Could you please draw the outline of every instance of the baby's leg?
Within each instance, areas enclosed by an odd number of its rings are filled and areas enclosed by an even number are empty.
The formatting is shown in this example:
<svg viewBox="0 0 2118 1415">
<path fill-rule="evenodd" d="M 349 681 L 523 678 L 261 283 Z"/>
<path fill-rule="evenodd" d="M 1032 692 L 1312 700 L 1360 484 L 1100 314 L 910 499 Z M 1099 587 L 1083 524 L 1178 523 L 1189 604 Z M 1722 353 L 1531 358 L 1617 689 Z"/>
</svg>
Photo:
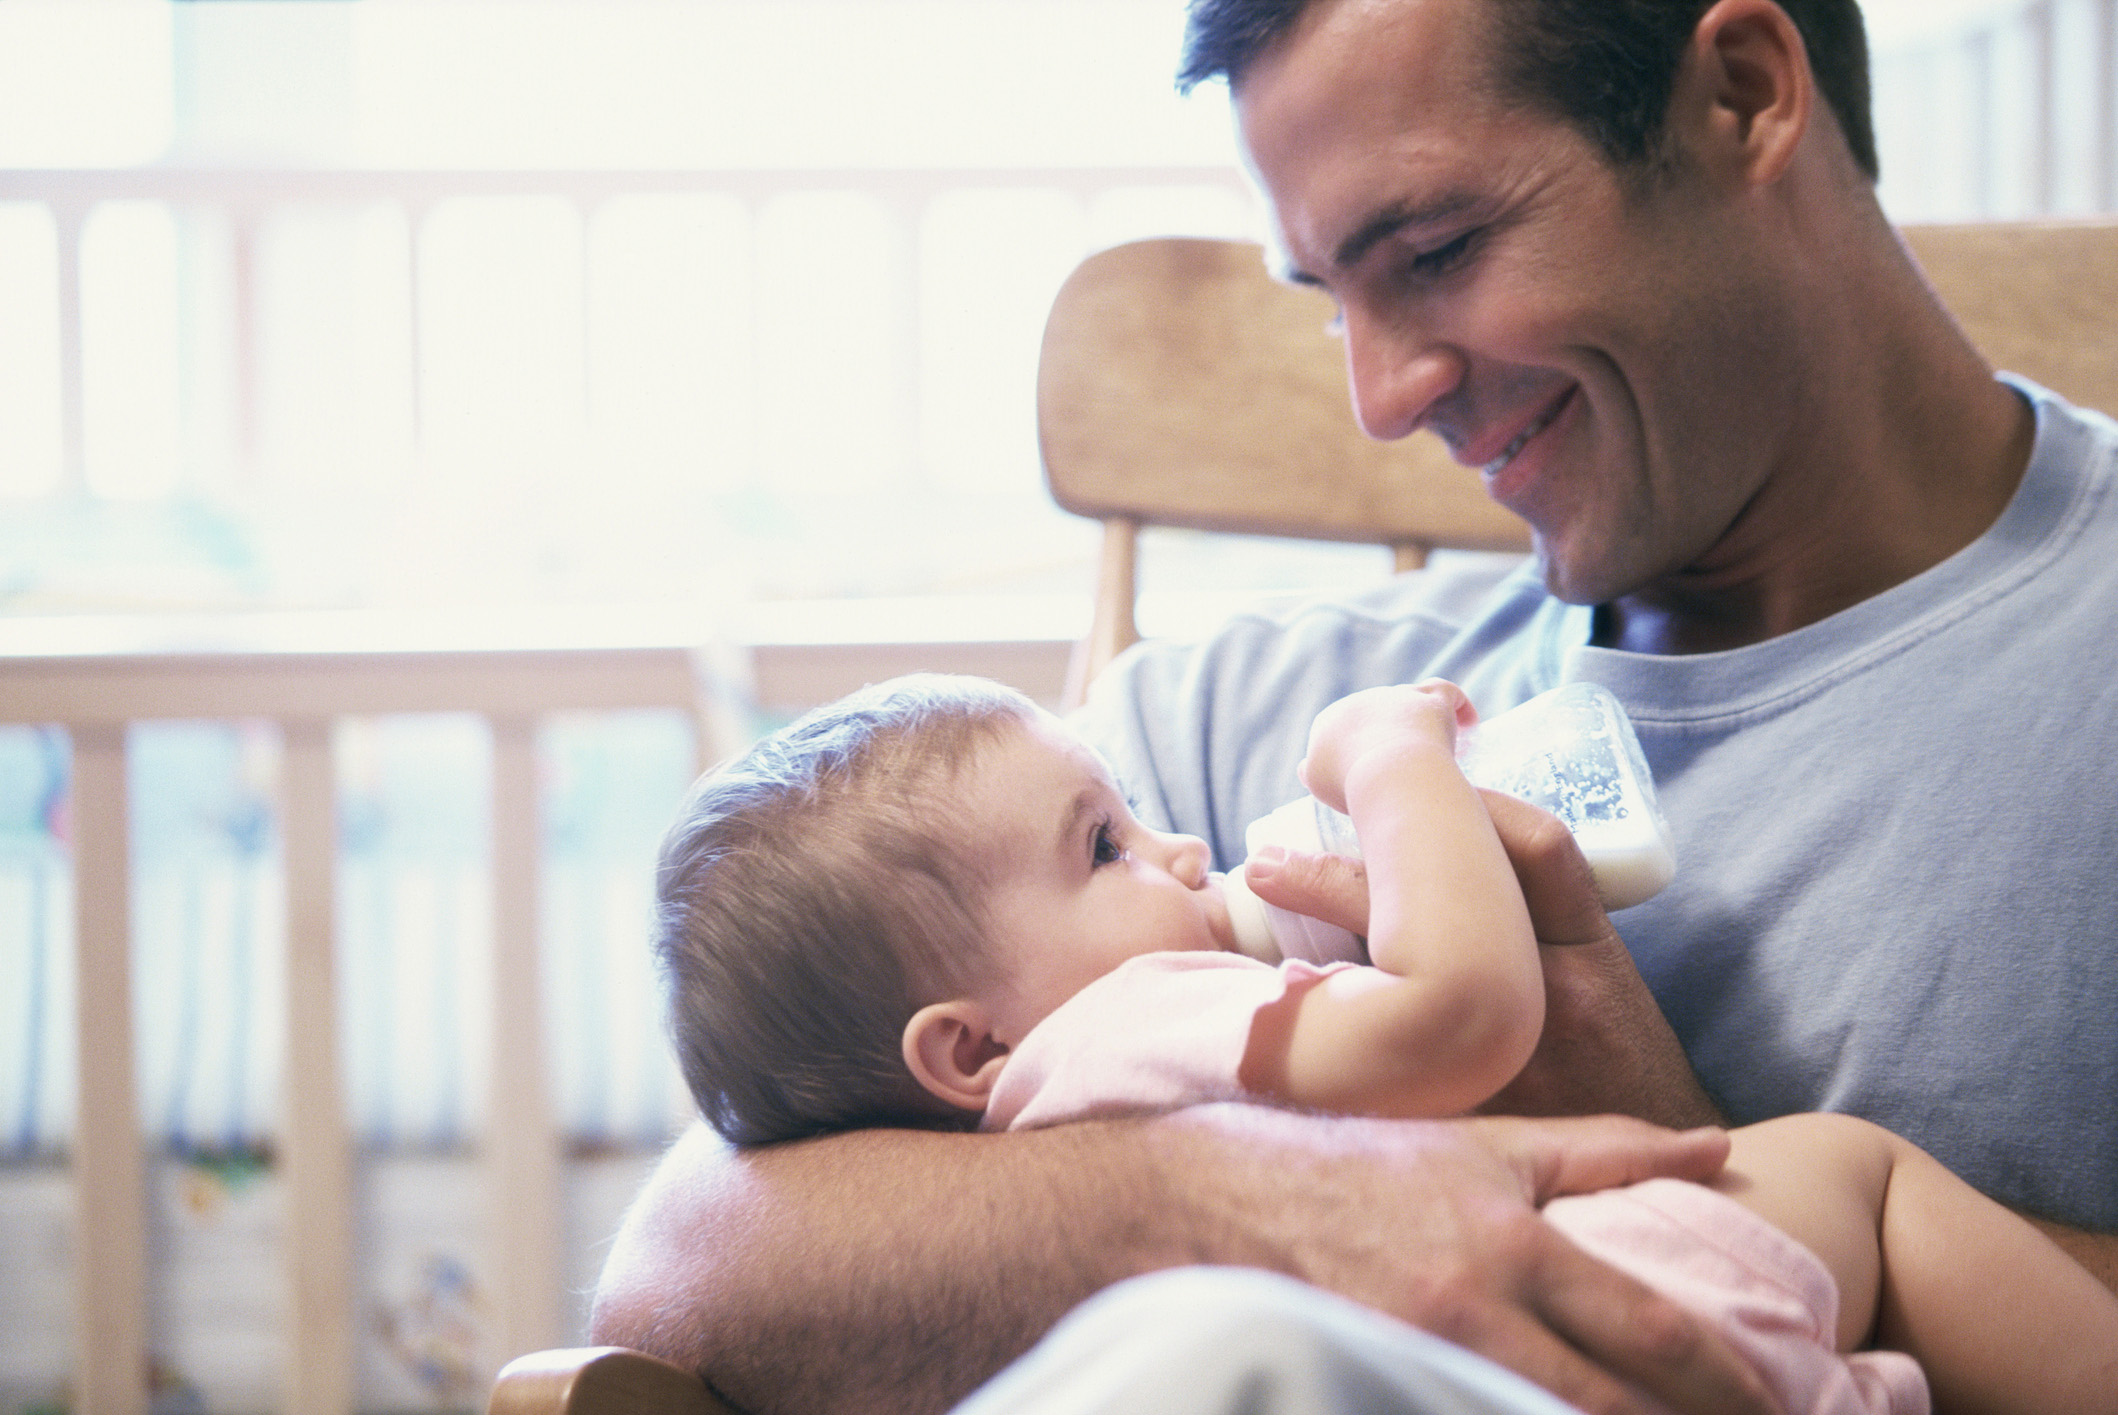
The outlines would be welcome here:
<svg viewBox="0 0 2118 1415">
<path fill-rule="evenodd" d="M 2026 1221 L 1974 1190 L 1917 1147 L 1867 1122 L 1837 1115 L 1800 1115 L 1735 1130 L 1730 1163 L 1716 1186 L 1819 1254 L 1838 1280 L 1841 1296 L 1839 1343 L 1843 1351 L 1872 1343 L 1912 1354 L 1926 1371 L 1939 1411 L 2118 1412 L 2118 1299 Z"/>
</svg>

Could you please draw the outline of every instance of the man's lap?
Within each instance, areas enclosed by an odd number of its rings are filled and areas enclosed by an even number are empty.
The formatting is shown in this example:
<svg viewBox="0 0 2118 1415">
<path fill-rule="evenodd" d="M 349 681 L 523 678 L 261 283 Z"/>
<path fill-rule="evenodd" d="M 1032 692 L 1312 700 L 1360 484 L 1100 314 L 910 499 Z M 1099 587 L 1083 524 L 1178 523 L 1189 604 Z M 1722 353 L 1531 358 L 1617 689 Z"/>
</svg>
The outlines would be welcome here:
<svg viewBox="0 0 2118 1415">
<path fill-rule="evenodd" d="M 1071 1313 L 1032 1350 L 960 1406 L 954 1415 L 1109 1415 L 1146 1410 L 1182 1415 L 1346 1415 L 1350 1412 L 1399 1412 L 1403 1415 L 1569 1415 L 1571 1407 L 1491 1362 L 1363 1306 L 1279 1275 L 1250 1269 L 1196 1267 L 1151 1274 L 1110 1288 Z"/>
</svg>

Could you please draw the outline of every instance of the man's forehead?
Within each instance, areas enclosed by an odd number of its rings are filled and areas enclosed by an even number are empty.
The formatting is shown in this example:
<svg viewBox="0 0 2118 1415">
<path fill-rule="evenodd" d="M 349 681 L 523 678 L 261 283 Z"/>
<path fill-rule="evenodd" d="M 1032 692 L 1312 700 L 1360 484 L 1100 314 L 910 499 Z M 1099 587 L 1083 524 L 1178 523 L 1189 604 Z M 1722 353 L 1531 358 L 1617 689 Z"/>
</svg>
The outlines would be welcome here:
<svg viewBox="0 0 2118 1415">
<path fill-rule="evenodd" d="M 1382 235 L 1410 223 L 1442 221 L 1476 201 L 1475 183 L 1465 181 L 1484 165 L 1467 132 L 1503 114 L 1490 83 L 1484 0 L 1319 0 L 1297 28 L 1258 58 L 1235 93 L 1235 109 L 1244 157 L 1274 208 L 1280 252 L 1298 265 L 1357 255 Z"/>
<path fill-rule="evenodd" d="M 1316 277 L 1357 262 L 1377 243 L 1399 231 L 1442 225 L 1481 205 L 1493 180 L 1493 154 L 1471 139 L 1498 114 L 1481 87 L 1470 86 L 1448 69 L 1447 54 L 1428 49 L 1414 64 L 1384 64 L 1379 54 L 1349 46 L 1305 51 L 1295 46 L 1275 54 L 1276 66 L 1260 67 L 1237 101 L 1237 119 L 1245 160 L 1274 211 L 1275 265 L 1283 273 Z"/>
</svg>

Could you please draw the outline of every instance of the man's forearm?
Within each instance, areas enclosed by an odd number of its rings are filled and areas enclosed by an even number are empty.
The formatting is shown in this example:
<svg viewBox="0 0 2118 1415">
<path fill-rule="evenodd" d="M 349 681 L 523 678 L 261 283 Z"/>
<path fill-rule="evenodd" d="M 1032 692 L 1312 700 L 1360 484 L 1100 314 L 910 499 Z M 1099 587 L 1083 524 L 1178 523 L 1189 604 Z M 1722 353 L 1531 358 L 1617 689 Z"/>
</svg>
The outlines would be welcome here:
<svg viewBox="0 0 2118 1415">
<path fill-rule="evenodd" d="M 1204 1106 L 1151 1120 L 1080 1123 L 998 1136 L 873 1131 L 728 1156 L 702 1127 L 678 1142 L 624 1223 L 600 1282 L 592 1328 L 595 1340 L 635 1346 L 699 1370 L 723 1397 L 751 1413 L 943 1410 L 1026 1349 L 1078 1301 L 1127 1276 L 1189 1262 L 1252 1266 L 1292 1275 L 1463 1343 L 1584 1407 L 1619 1413 L 1661 1408 L 1718 1415 L 1767 1409 L 1757 1375 L 1699 1321 L 1571 1246 L 1536 1215 L 1545 1199 L 1661 1175 L 1702 1180 L 1719 1170 L 1728 1142 L 1717 1131 L 1680 1135 L 1621 1120 L 1395 1122 L 1324 1118 L 1246 1106 Z"/>
<path fill-rule="evenodd" d="M 701 1371 L 718 1392 L 745 1411 L 943 1410 L 1027 1348 L 1073 1305 L 1121 1278 L 1194 1259 L 1161 1223 L 1156 1167 L 1122 1125 L 1075 1125 L 1008 1137 L 876 1130 L 731 1155 L 701 1126 L 681 1140 L 631 1212 L 606 1265 L 592 1323 L 595 1341 L 633 1346 Z"/>
</svg>

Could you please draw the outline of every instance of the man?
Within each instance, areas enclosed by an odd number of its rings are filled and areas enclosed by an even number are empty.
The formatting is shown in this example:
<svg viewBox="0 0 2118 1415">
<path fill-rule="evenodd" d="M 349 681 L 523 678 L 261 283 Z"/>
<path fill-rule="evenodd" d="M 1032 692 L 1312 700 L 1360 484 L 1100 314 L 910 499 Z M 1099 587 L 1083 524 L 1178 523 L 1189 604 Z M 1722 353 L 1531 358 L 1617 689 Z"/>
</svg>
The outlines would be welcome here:
<svg viewBox="0 0 2118 1415">
<path fill-rule="evenodd" d="M 1102 688 L 1089 720 L 1148 809 L 1230 851 L 1245 820 L 1294 792 L 1291 768 L 1313 709 L 1365 683 L 1444 673 L 1491 711 L 1567 677 L 1604 681 L 1632 708 L 1678 835 L 1679 883 L 1623 920 L 1652 997 L 1614 934 L 1568 928 L 1563 866 L 1518 841 L 1525 884 L 1558 900 L 1539 912 L 1551 1002 L 1545 1044 L 1502 1107 L 1534 1113 L 1621 1111 L 1673 1125 L 1838 1107 L 1895 1127 L 2001 1198 L 2052 1221 L 2062 1242 L 2111 1282 L 2118 1215 L 2118 1023 L 2097 957 L 2118 908 L 2118 771 L 2107 752 L 2118 696 L 2104 625 L 2118 612 L 2118 578 L 2107 572 L 2118 431 L 1993 376 L 1930 294 L 1875 204 L 1859 16 L 1848 0 L 1203 0 L 1195 6 L 1190 77 L 1228 76 L 1247 155 L 1272 203 L 1289 274 L 1339 302 L 1357 416 L 1379 438 L 1431 428 L 1536 530 L 1540 576 L 1475 587 L 1434 577 L 1284 622 L 1244 621 L 1198 651 L 1136 655 Z M 692 1360 L 746 1409 L 933 1408 L 976 1384 L 1086 1295 L 1132 1274 L 1198 1261 L 1278 1270 L 1450 1337 L 1589 1409 L 1760 1409 L 1758 1391 L 1712 1336 L 1560 1243 L 1532 1212 L 1547 1196 L 1650 1172 L 1696 1176 L 1719 1162 L 1711 1133 L 1674 1136 L 1612 1122 L 1350 1122 L 1234 1108 L 1000 1138 L 863 1133 L 721 1163 L 698 1135 L 678 1145 L 621 1234 L 599 1297 L 598 1335 Z M 1294 859 L 1256 888 L 1286 904 L 1358 916 L 1320 861 Z"/>
</svg>

